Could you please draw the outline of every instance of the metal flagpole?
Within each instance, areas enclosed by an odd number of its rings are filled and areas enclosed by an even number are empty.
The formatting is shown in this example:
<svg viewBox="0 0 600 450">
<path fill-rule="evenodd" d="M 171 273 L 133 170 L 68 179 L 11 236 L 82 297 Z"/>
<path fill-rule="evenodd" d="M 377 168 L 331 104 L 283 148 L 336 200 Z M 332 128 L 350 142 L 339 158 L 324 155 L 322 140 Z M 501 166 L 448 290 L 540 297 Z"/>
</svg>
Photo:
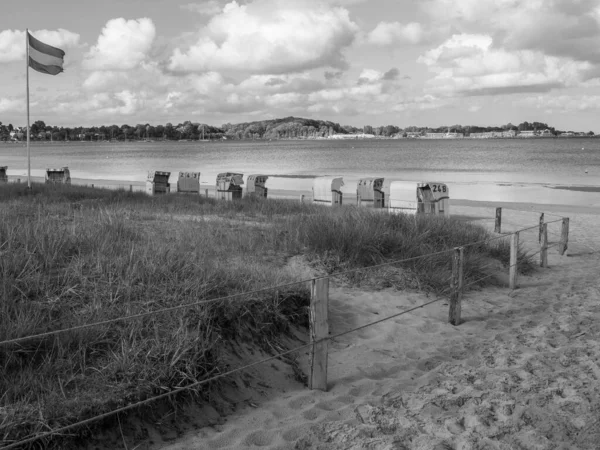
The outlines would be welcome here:
<svg viewBox="0 0 600 450">
<path fill-rule="evenodd" d="M 31 179 L 30 175 L 31 171 L 30 156 L 30 119 L 29 96 L 29 41 L 28 37 L 29 37 L 28 29 L 26 29 L 26 86 L 27 108 L 27 160 L 28 168 L 27 177 L 28 189 L 31 190 Z"/>
</svg>

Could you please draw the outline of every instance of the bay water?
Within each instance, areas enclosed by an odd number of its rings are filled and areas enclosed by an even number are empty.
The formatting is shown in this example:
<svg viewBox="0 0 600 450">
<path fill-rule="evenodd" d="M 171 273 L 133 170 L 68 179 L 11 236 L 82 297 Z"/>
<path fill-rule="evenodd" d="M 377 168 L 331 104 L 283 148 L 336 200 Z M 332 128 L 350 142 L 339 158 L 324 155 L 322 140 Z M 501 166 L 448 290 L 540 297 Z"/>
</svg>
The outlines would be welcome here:
<svg viewBox="0 0 600 450">
<path fill-rule="evenodd" d="M 138 142 L 118 143 L 88 142 L 48 143 L 34 142 L 31 146 L 32 176 L 43 179 L 46 168 L 68 166 L 74 183 L 114 186 L 131 184 L 141 190 L 149 170 L 170 171 L 172 187 L 176 182 L 179 171 L 201 172 L 202 187 L 213 188 L 217 174 L 221 172 L 239 172 L 244 174 L 331 175 L 344 177 L 343 194 L 355 198 L 357 180 L 364 177 L 383 177 L 400 180 L 445 182 L 449 186 L 451 199 L 585 206 L 600 207 L 600 138 L 537 138 L 531 139 L 397 139 L 237 141 L 195 142 Z M 21 143 L 15 144 L 1 143 L 0 148 L 0 166 L 7 166 L 10 179 L 25 179 L 27 171 L 26 147 Z M 278 180 L 277 191 L 283 195 L 310 192 L 312 179 L 301 178 Z"/>
</svg>

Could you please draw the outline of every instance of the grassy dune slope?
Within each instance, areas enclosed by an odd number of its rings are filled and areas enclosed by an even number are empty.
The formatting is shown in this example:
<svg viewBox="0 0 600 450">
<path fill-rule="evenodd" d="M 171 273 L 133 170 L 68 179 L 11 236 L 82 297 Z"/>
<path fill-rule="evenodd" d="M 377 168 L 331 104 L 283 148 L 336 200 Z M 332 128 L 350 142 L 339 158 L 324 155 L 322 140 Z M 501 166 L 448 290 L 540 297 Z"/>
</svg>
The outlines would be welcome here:
<svg viewBox="0 0 600 450">
<path fill-rule="evenodd" d="M 489 237 L 485 230 L 452 219 L 393 216 L 352 208 L 331 209 L 294 202 L 246 199 L 232 204 L 191 196 L 148 197 L 144 194 L 77 187 L 34 185 L 33 194 L 26 194 L 20 186 L 13 184 L 0 187 L 0 341 L 259 289 L 303 279 L 285 265 L 290 256 L 303 255 L 317 267 L 330 273 L 438 251 Z M 219 355 L 224 345 L 237 337 L 255 341 L 258 347 L 276 341 L 294 326 L 306 326 L 309 293 L 305 283 L 171 312 L 0 346 L 0 443 L 6 444 L 210 377 L 224 369 Z M 448 253 L 383 270 L 345 275 L 349 282 L 424 289 L 439 293 L 447 288 L 452 256 Z M 508 262 L 508 247 L 496 242 L 468 247 L 465 272 L 467 281 L 480 278 L 488 261 Z M 191 397 L 206 400 L 207 389 L 190 390 Z"/>
</svg>

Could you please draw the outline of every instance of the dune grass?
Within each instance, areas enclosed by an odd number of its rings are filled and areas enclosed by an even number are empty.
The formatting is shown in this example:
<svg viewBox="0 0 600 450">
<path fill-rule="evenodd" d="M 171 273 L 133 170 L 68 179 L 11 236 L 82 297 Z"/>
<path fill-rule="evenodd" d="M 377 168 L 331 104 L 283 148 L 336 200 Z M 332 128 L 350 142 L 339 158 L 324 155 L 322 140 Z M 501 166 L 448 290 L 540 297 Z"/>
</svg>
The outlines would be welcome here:
<svg viewBox="0 0 600 450">
<path fill-rule="evenodd" d="M 143 194 L 73 186 L 35 185 L 31 194 L 15 183 L 0 187 L 0 341 L 59 329 L 301 281 L 301 276 L 285 265 L 290 256 L 304 255 L 317 267 L 332 273 L 435 252 L 490 237 L 484 229 L 451 219 L 386 215 L 352 207 L 333 209 L 290 201 L 250 199 L 234 202 L 222 202 L 190 195 L 147 196 Z M 6 444 L 132 403 L 207 378 L 224 370 L 221 356 L 225 344 L 239 338 L 266 348 L 295 326 L 306 326 L 309 295 L 307 283 L 299 283 L 280 289 L 242 296 L 233 300 L 193 306 L 171 312 L 74 331 L 0 347 L 0 443 Z M 451 264 L 450 252 L 381 270 L 346 275 L 344 279 L 352 283 L 375 282 L 381 286 L 414 287 L 441 293 L 447 288 Z M 485 273 L 481 263 L 492 259 L 507 264 L 508 246 L 498 241 L 468 248 L 465 273 L 468 283 Z M 208 387 L 189 391 L 193 398 L 205 399 Z M 46 444 L 61 448 L 65 443 L 57 438 Z M 523 268 L 528 266 L 522 254 Z"/>
</svg>

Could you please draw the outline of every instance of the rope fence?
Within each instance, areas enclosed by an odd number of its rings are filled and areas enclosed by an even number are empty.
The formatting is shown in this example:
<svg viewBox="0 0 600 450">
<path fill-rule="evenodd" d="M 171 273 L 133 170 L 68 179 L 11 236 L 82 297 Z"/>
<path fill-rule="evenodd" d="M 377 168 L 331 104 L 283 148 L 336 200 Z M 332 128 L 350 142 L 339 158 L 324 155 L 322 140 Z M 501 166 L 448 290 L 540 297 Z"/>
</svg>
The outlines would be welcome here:
<svg viewBox="0 0 600 450">
<path fill-rule="evenodd" d="M 562 218 L 521 229 L 515 232 L 424 255 L 396 260 L 361 268 L 353 269 L 335 273 L 322 277 L 309 279 L 255 290 L 212 299 L 204 300 L 116 318 L 98 322 L 88 323 L 62 329 L 0 341 L 0 347 L 23 342 L 29 340 L 45 338 L 62 333 L 165 313 L 192 307 L 232 300 L 303 283 L 311 283 L 311 294 L 309 312 L 309 330 L 310 342 L 245 365 L 137 402 L 116 409 L 78 422 L 30 436 L 2 447 L 0 450 L 9 450 L 114 416 L 119 414 L 206 384 L 299 351 L 310 348 L 309 388 L 327 391 L 327 374 L 328 342 L 332 340 L 387 321 L 443 300 L 449 303 L 448 322 L 457 327 L 461 322 L 461 300 L 465 289 L 497 274 L 488 274 L 464 285 L 464 252 L 468 247 L 511 237 L 509 273 L 509 288 L 516 289 L 518 259 L 519 237 L 520 233 L 540 227 L 540 250 L 527 256 L 531 258 L 540 254 L 540 266 L 547 267 L 547 249 L 560 246 L 559 253 L 563 254 L 567 247 L 569 218 Z M 329 333 L 328 311 L 329 297 L 329 280 L 353 273 L 365 271 L 410 261 L 452 253 L 452 275 L 443 281 L 451 284 L 440 292 L 433 300 L 363 325 L 331 335 Z M 560 241 L 549 245 L 547 239 L 547 224 L 561 222 L 563 227 Z M 491 267 L 495 263 L 490 263 L 478 268 L 482 270 Z"/>
</svg>

